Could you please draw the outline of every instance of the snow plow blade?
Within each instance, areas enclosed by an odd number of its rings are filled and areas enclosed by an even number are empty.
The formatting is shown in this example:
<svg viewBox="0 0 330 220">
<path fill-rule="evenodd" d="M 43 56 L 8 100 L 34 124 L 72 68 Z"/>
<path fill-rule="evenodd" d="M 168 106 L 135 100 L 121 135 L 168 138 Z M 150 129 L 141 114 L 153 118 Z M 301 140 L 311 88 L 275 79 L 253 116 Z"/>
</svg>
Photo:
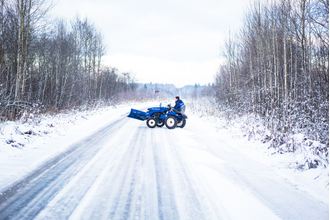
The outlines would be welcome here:
<svg viewBox="0 0 330 220">
<path fill-rule="evenodd" d="M 144 121 L 146 119 L 147 115 L 145 112 L 133 109 L 131 109 L 131 111 L 129 115 L 127 117 L 133 118 L 135 119 Z"/>
</svg>

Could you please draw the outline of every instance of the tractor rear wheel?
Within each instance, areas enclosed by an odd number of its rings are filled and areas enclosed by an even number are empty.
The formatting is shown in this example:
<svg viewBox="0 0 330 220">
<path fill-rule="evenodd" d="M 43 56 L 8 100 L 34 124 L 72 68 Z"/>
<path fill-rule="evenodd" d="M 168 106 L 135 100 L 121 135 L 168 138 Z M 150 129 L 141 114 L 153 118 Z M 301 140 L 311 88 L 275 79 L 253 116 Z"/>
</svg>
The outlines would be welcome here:
<svg viewBox="0 0 330 220">
<path fill-rule="evenodd" d="M 177 127 L 183 128 L 184 126 L 185 128 L 186 123 L 186 119 L 182 119 L 181 121 L 177 123 Z"/>
<path fill-rule="evenodd" d="M 158 127 L 163 127 L 165 124 L 164 120 L 160 119 L 158 123 L 155 125 Z"/>
<path fill-rule="evenodd" d="M 165 124 L 168 129 L 174 129 L 177 125 L 177 120 L 176 118 L 172 116 L 168 116 L 165 121 Z"/>
</svg>

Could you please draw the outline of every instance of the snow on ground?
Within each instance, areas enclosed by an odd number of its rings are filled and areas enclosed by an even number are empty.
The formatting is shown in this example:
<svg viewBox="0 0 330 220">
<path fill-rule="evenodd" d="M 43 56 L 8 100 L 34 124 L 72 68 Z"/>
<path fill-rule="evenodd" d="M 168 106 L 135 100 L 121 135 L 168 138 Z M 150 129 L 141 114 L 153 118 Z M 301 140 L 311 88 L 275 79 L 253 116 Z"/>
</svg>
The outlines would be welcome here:
<svg viewBox="0 0 330 220">
<path fill-rule="evenodd" d="M 93 111 L 64 113 L 52 116 L 44 116 L 40 118 L 28 118 L 24 124 L 19 121 L 13 122 L 8 122 L 0 125 L 0 191 L 2 191 L 14 182 L 22 178 L 45 161 L 64 151 L 72 144 L 93 133 L 112 120 L 129 113 L 131 107 L 137 109 L 146 109 L 146 106 L 157 106 L 159 103 L 130 104 L 125 104 L 121 105 L 116 108 L 112 107 L 104 108 Z M 283 176 L 299 189 L 308 193 L 319 200 L 327 204 L 329 203 L 329 172 L 328 168 L 317 167 L 317 169 L 301 170 L 293 169 L 290 163 L 303 155 L 299 154 L 275 154 L 259 141 L 248 141 L 247 137 L 243 137 L 243 133 L 237 129 L 223 129 L 214 118 L 208 117 L 200 117 L 197 115 L 191 115 L 188 109 L 189 119 L 189 123 L 194 120 L 194 124 L 199 124 L 203 129 L 207 133 L 211 136 L 222 136 L 233 148 L 237 149 L 244 154 L 276 170 L 277 174 Z M 210 154 L 204 155 L 197 145 L 197 147 L 184 150 L 189 153 L 189 160 L 195 163 L 209 163 L 214 159 L 214 164 L 219 163 L 219 160 L 215 160 Z M 219 176 L 217 178 L 213 171 L 199 165 L 196 169 L 202 169 L 203 178 L 208 179 L 213 179 L 215 184 L 218 182 L 226 183 L 225 179 Z M 233 191 L 240 195 L 246 194 L 246 192 L 242 192 L 236 187 Z M 244 212 L 237 213 L 236 219 L 240 219 L 242 213 Z M 230 206 L 230 200 L 223 205 Z M 226 194 L 220 190 L 215 193 Z M 186 132 L 184 129 L 178 132 Z M 190 146 L 194 146 L 193 142 Z M 247 198 L 252 199 L 248 195 Z M 264 210 L 265 213 L 269 210 Z"/>
<path fill-rule="evenodd" d="M 304 166 L 298 169 L 297 165 L 304 163 L 307 154 L 303 150 L 292 153 L 277 153 L 273 148 L 269 148 L 269 143 L 263 143 L 259 140 L 252 139 L 250 140 L 242 130 L 238 122 L 233 126 L 225 126 L 226 122 L 221 119 L 218 119 L 211 116 L 201 116 L 200 114 L 196 114 L 194 120 L 199 120 L 205 128 L 210 128 L 209 131 L 219 136 L 226 137 L 227 141 L 236 149 L 254 159 L 272 168 L 280 175 L 288 180 L 299 189 L 308 193 L 312 196 L 327 204 L 329 203 L 329 169 L 328 165 L 310 169 Z M 296 139 L 304 139 L 303 135 L 297 135 Z"/>
<path fill-rule="evenodd" d="M 61 113 L 56 115 L 31 116 L 22 124 L 22 120 L 16 121 L 8 121 L 0 124 L 0 187 L 0 191 L 6 188 L 14 182 L 22 178 L 41 164 L 60 153 L 64 151 L 72 144 L 93 133 L 101 128 L 108 123 L 122 115 L 126 115 L 129 113 L 131 104 L 123 104 L 116 107 L 108 107 L 89 111 Z M 138 109 L 143 108 L 148 104 L 145 103 L 141 104 L 135 104 L 134 107 Z"/>
</svg>

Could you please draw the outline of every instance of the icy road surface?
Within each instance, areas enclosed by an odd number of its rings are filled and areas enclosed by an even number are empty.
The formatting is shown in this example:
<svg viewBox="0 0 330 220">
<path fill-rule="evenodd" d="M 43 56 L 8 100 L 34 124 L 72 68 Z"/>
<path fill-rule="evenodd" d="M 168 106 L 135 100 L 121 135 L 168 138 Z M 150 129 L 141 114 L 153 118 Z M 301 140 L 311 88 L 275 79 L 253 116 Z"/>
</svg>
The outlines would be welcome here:
<svg viewBox="0 0 330 220">
<path fill-rule="evenodd" d="M 168 130 L 166 127 L 149 129 L 144 122 L 128 118 L 122 115 L 95 133 L 72 145 L 65 151 L 53 157 L 22 180 L 0 194 L 0 219 L 148 219 L 152 220 L 161 219 L 173 220 L 178 219 L 265 219 L 270 220 L 275 219 L 324 220 L 329 219 L 329 210 L 327 204 L 298 189 L 267 166 L 254 160 L 232 147 L 228 139 L 211 132 L 192 117 L 188 118 L 187 126 L 183 129 Z"/>
</svg>

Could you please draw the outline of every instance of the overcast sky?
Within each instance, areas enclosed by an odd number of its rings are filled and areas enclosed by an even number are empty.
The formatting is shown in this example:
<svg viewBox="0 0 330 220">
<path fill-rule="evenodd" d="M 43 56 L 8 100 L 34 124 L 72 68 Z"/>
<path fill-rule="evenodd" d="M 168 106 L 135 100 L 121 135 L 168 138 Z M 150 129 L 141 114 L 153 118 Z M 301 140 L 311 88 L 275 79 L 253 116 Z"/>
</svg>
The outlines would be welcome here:
<svg viewBox="0 0 330 220">
<path fill-rule="evenodd" d="M 134 74 L 139 83 L 172 83 L 179 87 L 189 84 L 198 83 L 202 85 L 212 83 L 219 66 L 221 48 L 229 29 L 234 30 L 240 26 L 244 8 L 249 0 L 169 0 L 163 1 L 148 0 L 55 0 L 57 3 L 51 12 L 59 17 L 70 19 L 78 14 L 82 17 L 88 17 L 104 34 L 107 52 L 104 58 L 104 63 L 121 71 L 128 71 Z"/>
</svg>

